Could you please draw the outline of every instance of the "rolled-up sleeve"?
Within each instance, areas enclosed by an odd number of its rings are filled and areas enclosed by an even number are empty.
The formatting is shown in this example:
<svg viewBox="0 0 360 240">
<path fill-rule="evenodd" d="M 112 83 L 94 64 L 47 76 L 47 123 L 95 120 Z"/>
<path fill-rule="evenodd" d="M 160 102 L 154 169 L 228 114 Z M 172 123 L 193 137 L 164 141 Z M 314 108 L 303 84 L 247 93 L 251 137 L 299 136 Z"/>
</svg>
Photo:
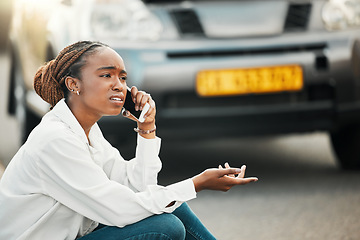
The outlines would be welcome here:
<svg viewBox="0 0 360 240">
<path fill-rule="evenodd" d="M 68 136 L 53 138 L 38 150 L 35 156 L 43 186 L 43 191 L 48 195 L 74 211 L 92 220 L 108 225 L 123 226 L 134 223 L 152 215 L 172 211 L 182 203 L 196 197 L 196 194 L 192 180 L 190 179 L 165 187 L 157 185 L 157 174 L 161 167 L 161 163 L 158 157 L 160 142 L 159 138 L 151 140 L 138 138 L 138 145 L 135 159 L 126 163 L 118 159 L 118 163 L 114 163 L 113 168 L 125 175 L 124 176 L 138 191 L 133 190 L 119 181 L 115 181 L 108 176 L 102 167 L 95 163 L 87 145 L 69 133 Z M 176 202 L 172 207 L 166 207 L 170 202 Z M 121 174 L 111 173 L 119 178 Z"/>
</svg>

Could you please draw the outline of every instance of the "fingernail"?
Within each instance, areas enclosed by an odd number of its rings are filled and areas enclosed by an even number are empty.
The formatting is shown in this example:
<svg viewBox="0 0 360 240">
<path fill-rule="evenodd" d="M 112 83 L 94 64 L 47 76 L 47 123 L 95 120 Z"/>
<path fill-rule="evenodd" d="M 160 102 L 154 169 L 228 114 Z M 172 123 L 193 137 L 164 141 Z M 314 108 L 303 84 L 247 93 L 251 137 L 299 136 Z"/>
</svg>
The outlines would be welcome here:
<svg viewBox="0 0 360 240">
<path fill-rule="evenodd" d="M 240 173 L 242 170 L 240 168 L 236 168 L 235 171 L 236 173 Z"/>
</svg>

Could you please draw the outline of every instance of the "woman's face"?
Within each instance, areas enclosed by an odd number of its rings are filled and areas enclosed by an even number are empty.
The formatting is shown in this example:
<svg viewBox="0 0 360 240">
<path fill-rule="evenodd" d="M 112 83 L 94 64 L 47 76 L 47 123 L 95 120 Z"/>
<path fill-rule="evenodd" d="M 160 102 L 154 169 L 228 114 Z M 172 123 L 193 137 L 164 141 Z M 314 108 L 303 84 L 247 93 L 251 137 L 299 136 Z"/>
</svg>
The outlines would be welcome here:
<svg viewBox="0 0 360 240">
<path fill-rule="evenodd" d="M 126 79 L 127 75 L 124 63 L 121 57 L 113 49 L 106 47 L 100 47 L 94 54 L 90 55 L 86 58 L 86 63 L 81 70 L 81 81 L 79 81 L 80 89 L 80 94 L 77 98 L 83 111 L 94 116 L 99 118 L 105 115 L 116 115 L 120 114 L 125 100 L 127 90 Z"/>
</svg>

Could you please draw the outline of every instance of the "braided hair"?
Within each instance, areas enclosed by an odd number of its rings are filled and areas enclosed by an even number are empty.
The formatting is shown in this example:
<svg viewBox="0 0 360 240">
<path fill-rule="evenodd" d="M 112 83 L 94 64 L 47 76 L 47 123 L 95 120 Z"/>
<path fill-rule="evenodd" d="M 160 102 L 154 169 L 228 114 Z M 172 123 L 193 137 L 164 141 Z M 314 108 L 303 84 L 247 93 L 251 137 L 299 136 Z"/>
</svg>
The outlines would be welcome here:
<svg viewBox="0 0 360 240">
<path fill-rule="evenodd" d="M 81 79 L 81 69 L 86 63 L 86 57 L 96 52 L 98 47 L 109 47 L 101 42 L 84 41 L 80 41 L 66 47 L 59 53 L 57 57 L 39 68 L 34 77 L 34 88 L 37 94 L 45 101 L 51 105 L 51 110 L 63 97 L 67 98 L 69 91 L 66 86 L 65 81 L 66 77 L 70 76 L 76 78 Z"/>
</svg>

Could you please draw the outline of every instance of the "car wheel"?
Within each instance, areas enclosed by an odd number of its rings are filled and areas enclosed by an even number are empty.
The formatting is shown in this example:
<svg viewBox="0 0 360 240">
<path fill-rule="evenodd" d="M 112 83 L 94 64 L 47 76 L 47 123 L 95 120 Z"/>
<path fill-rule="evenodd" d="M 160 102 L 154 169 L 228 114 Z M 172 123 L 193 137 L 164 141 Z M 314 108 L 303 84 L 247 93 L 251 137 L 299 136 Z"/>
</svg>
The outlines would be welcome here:
<svg viewBox="0 0 360 240">
<path fill-rule="evenodd" d="M 343 127 L 334 132 L 330 133 L 332 145 L 335 152 L 338 160 L 340 164 L 343 169 L 360 169 L 360 124 L 354 124 L 344 127 Z"/>
<path fill-rule="evenodd" d="M 13 59 L 11 69 L 11 82 L 12 80 L 11 88 L 12 94 L 10 94 L 13 98 L 11 102 L 13 106 L 8 109 L 12 109 L 10 113 L 12 112 L 16 117 L 19 126 L 20 134 L 19 138 L 21 143 L 25 142 L 28 136 L 34 127 L 39 123 L 40 119 L 27 107 L 26 102 L 26 90 L 25 85 L 23 80 L 20 66 L 16 62 L 14 58 Z"/>
</svg>

